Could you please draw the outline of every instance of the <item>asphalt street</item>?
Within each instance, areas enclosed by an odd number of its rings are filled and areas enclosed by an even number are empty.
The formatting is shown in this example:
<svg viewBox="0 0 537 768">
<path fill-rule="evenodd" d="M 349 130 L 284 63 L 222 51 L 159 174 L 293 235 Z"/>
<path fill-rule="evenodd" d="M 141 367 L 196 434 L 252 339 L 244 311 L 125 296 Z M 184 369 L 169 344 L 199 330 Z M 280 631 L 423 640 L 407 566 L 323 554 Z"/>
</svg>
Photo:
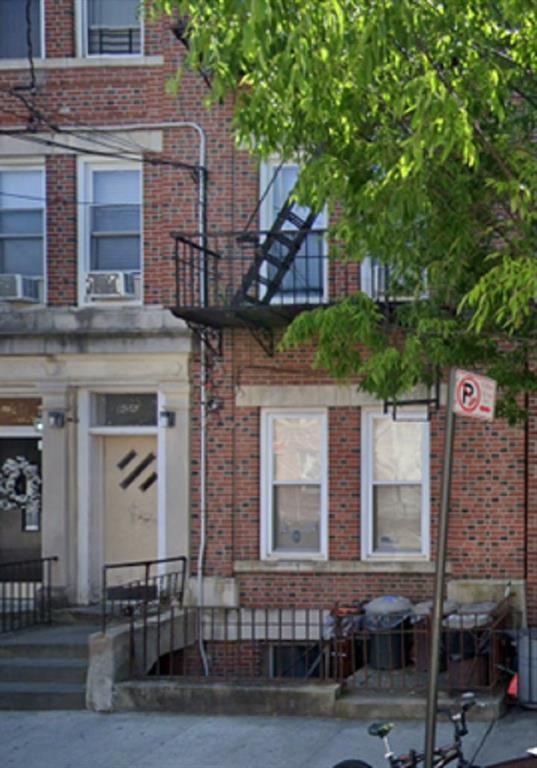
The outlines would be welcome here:
<svg viewBox="0 0 537 768">
<path fill-rule="evenodd" d="M 381 741 L 367 735 L 367 723 L 346 720 L 271 717 L 236 717 L 149 713 L 98 714 L 86 711 L 72 712 L 0 712 L 0 768 L 330 768 L 341 759 L 353 757 L 365 760 L 375 768 L 385 765 Z M 485 765 L 525 754 L 527 747 L 537 746 L 537 712 L 519 710 L 511 713 L 493 725 L 476 762 Z M 423 747 L 423 722 L 399 721 L 393 732 L 392 747 L 398 752 Z M 490 727 L 486 722 L 472 722 L 465 743 L 465 755 L 471 756 Z M 451 729 L 448 723 L 439 723 L 438 740 L 445 744 L 450 741 Z"/>
</svg>

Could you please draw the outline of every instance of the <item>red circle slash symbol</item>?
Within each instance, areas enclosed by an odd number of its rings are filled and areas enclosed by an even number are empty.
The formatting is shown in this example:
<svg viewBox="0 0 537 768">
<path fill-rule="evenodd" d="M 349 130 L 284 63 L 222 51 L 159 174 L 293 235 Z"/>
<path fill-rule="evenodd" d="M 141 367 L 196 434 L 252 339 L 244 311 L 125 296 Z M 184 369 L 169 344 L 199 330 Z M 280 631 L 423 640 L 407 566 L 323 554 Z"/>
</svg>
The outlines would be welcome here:
<svg viewBox="0 0 537 768">
<path fill-rule="evenodd" d="M 473 377 L 467 376 L 460 380 L 457 386 L 456 397 L 458 404 L 465 413 L 471 413 L 476 410 L 480 402 L 481 396 L 480 386 Z"/>
</svg>

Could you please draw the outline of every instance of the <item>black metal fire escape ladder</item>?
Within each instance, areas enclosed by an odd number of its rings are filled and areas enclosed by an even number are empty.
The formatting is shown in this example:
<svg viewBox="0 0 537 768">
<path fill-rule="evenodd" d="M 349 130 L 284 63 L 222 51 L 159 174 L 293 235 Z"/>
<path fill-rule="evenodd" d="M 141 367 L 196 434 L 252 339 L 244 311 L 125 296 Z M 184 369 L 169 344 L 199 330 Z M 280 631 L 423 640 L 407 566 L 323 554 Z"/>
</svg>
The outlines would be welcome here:
<svg viewBox="0 0 537 768">
<path fill-rule="evenodd" d="M 311 230 L 317 216 L 316 212 L 310 211 L 305 219 L 298 215 L 294 210 L 296 205 L 291 194 L 283 205 L 266 237 L 256 249 L 256 254 L 253 262 L 243 278 L 241 286 L 232 300 L 232 306 L 236 308 L 246 305 L 268 305 L 281 288 L 284 278 L 293 265 L 295 258 Z"/>
</svg>

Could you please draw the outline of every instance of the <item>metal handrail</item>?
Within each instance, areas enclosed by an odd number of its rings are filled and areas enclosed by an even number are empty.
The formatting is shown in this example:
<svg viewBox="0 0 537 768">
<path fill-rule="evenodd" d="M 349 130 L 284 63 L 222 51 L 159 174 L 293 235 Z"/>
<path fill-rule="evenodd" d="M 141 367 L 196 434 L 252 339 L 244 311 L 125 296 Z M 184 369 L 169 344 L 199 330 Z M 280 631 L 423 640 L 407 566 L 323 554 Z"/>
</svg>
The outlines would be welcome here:
<svg viewBox="0 0 537 768">
<path fill-rule="evenodd" d="M 155 594 L 159 595 L 165 592 L 165 587 L 174 584 L 173 594 L 168 594 L 168 598 L 175 598 L 181 605 L 183 600 L 187 566 L 187 559 L 185 555 L 151 560 L 128 561 L 102 565 L 102 601 L 101 605 L 102 621 L 102 632 L 106 633 L 107 619 L 109 614 L 108 607 L 112 603 L 111 614 L 125 617 L 132 616 L 136 610 L 142 609 L 142 614 L 146 619 L 149 604 L 153 602 L 155 598 L 149 596 Z M 143 572 L 142 578 L 111 586 L 108 582 L 108 573 L 113 570 L 128 569 L 141 568 Z M 151 570 L 154 566 L 158 567 L 171 563 L 181 563 L 181 569 L 151 576 Z M 115 599 L 108 594 L 110 588 L 121 590 L 120 597 Z M 179 576 L 179 585 L 176 581 Z M 117 613 L 113 610 L 118 607 Z"/>
</svg>

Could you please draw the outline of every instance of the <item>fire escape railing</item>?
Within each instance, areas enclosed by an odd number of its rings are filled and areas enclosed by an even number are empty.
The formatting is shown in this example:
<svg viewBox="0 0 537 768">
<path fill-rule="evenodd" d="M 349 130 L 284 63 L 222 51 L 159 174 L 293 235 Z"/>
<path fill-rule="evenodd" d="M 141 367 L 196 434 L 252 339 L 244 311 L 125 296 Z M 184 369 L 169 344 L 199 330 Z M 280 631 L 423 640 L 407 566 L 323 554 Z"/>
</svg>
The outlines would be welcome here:
<svg viewBox="0 0 537 768">
<path fill-rule="evenodd" d="M 273 231 L 211 233 L 202 240 L 197 234 L 174 233 L 176 273 L 176 307 L 179 311 L 187 309 L 226 310 L 239 315 L 245 310 L 258 307 L 283 308 L 296 306 L 305 307 L 331 303 L 338 298 L 359 290 L 360 267 L 358 263 L 329 258 L 324 230 L 309 230 L 296 240 L 296 230 L 280 230 L 275 237 Z M 202 281 L 206 291 L 201 291 Z"/>
</svg>

